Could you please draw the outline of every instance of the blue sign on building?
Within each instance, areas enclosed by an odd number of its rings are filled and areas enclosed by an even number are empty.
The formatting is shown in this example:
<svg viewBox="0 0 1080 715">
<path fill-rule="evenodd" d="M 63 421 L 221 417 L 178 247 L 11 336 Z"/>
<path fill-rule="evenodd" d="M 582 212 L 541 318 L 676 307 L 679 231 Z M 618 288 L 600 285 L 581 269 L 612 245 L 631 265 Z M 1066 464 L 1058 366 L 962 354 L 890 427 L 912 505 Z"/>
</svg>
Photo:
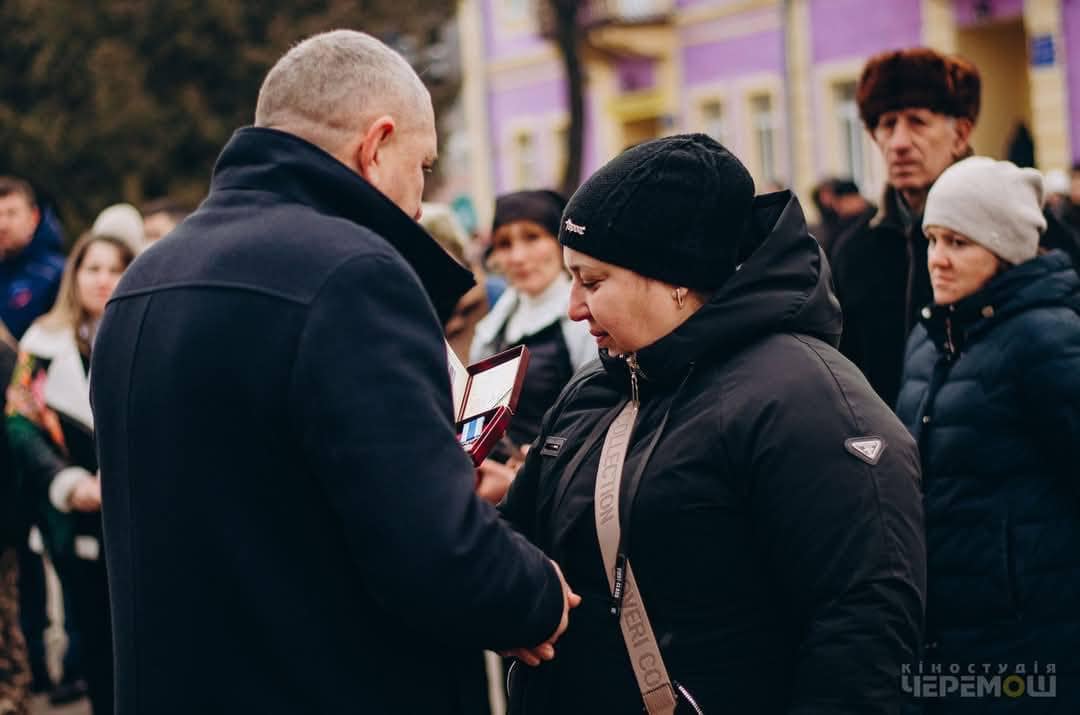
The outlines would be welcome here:
<svg viewBox="0 0 1080 715">
<path fill-rule="evenodd" d="M 1055 64 L 1055 50 L 1054 39 L 1051 34 L 1033 36 L 1030 41 L 1030 61 L 1031 65 L 1036 67 L 1045 66 L 1050 66 Z"/>
</svg>

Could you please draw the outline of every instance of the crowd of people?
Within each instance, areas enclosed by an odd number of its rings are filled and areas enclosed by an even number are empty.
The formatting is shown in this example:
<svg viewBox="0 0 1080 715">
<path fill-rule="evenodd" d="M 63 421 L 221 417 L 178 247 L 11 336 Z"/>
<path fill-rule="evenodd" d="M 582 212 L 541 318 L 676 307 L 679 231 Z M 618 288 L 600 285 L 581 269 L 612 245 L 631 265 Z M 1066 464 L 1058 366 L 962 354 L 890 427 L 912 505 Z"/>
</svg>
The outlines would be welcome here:
<svg viewBox="0 0 1080 715">
<path fill-rule="evenodd" d="M 253 126 L 238 130 L 222 151 L 203 204 L 191 214 L 171 200 L 107 207 L 64 257 L 58 219 L 22 179 L 0 177 L 0 310 L 6 428 L 0 451 L 0 715 L 25 715 L 28 692 L 51 691 L 56 702 L 87 693 L 95 713 L 489 713 L 488 678 L 505 678 L 509 713 L 967 713 L 1080 711 L 1080 196 L 1080 168 L 1052 175 L 979 155 L 969 140 L 980 113 L 980 70 L 964 59 L 923 48 L 888 51 L 867 61 L 856 92 L 860 117 L 889 170 L 885 195 L 871 203 L 850 178 L 823 179 L 811 196 L 820 221 L 811 227 L 791 190 L 762 192 L 731 151 L 703 134 L 673 135 L 625 149 L 566 197 L 542 188 L 497 196 L 489 231 L 469 236 L 449 207 L 420 203 L 437 142 L 430 95 L 404 59 L 369 35 L 337 30 L 300 42 L 271 68 L 260 91 Z M 452 417 L 445 351 L 472 363 L 518 344 L 530 349 L 526 378 L 507 434 L 479 468 L 462 451 Z M 46 668 L 44 561 L 62 585 L 68 648 L 58 683 Z M 986 673 L 1021 681 L 975 697 L 947 678 Z M 481 650 L 501 652 L 506 662 L 484 669 Z"/>
<path fill-rule="evenodd" d="M 0 278 L 2 330 L 0 334 L 0 376 L 7 388 L 3 396 L 7 430 L 0 440 L 0 537 L 5 587 L 0 594 L 0 712 L 24 713 L 27 693 L 48 693 L 51 702 L 60 705 L 88 695 L 97 712 L 111 712 L 112 651 L 106 574 L 102 552 L 101 499 L 88 379 L 89 360 L 97 326 L 119 278 L 138 253 L 170 231 L 186 214 L 175 201 L 164 199 L 148 203 L 141 213 L 129 203 L 106 207 L 64 257 L 60 224 L 50 206 L 39 201 L 29 182 L 13 177 L 0 178 Z M 58 679 L 54 681 L 48 665 L 45 633 L 50 621 L 46 605 L 45 556 L 61 583 L 67 646 Z"/>
</svg>

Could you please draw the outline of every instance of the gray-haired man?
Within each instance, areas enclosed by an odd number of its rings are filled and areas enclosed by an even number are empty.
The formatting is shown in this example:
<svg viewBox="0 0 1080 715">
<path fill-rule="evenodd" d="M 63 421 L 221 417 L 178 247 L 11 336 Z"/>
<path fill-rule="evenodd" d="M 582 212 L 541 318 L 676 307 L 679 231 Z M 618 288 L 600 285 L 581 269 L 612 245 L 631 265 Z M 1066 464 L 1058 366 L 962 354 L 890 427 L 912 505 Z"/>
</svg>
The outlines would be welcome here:
<svg viewBox="0 0 1080 715">
<path fill-rule="evenodd" d="M 102 322 L 94 355 L 92 389 L 103 478 L 105 531 L 116 640 L 118 715 L 213 713 L 452 713 L 455 669 L 446 665 L 465 649 L 532 648 L 522 657 L 549 658 L 575 598 L 552 563 L 501 523 L 492 509 L 473 495 L 474 471 L 455 437 L 441 325 L 472 278 L 417 226 L 425 172 L 435 158 L 436 140 L 430 97 L 403 58 L 368 35 L 341 30 L 314 37 L 293 48 L 270 71 L 259 94 L 255 127 L 239 130 L 222 152 L 204 205 L 166 237 L 147 250 L 125 276 Z"/>
</svg>

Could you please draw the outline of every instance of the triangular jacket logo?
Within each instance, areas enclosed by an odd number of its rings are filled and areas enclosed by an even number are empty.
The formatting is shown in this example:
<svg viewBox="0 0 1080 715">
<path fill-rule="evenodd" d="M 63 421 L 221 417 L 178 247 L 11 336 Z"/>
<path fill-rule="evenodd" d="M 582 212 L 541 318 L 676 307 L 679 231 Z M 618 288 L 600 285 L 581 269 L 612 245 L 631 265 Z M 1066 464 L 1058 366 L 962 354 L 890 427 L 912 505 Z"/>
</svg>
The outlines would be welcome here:
<svg viewBox="0 0 1080 715">
<path fill-rule="evenodd" d="M 886 443 L 881 437 L 873 436 L 865 436 L 861 437 L 851 438 L 845 441 L 845 448 L 853 455 L 863 461 L 871 465 L 876 465 L 880 458 L 886 447 Z"/>
</svg>

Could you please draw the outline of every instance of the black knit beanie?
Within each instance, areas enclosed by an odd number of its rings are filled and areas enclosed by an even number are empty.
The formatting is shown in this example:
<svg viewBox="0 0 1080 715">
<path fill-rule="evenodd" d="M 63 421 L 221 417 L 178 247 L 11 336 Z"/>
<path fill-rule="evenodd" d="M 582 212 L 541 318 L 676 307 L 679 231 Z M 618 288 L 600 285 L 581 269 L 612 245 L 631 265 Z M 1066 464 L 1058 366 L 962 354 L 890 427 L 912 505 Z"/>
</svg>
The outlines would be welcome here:
<svg viewBox="0 0 1080 715">
<path fill-rule="evenodd" d="M 558 193 L 548 190 L 527 190 L 505 194 L 496 198 L 492 232 L 506 224 L 522 220 L 532 221 L 545 229 L 553 236 L 558 236 L 561 215 L 567 201 Z"/>
<path fill-rule="evenodd" d="M 755 191 L 752 177 L 740 161 L 720 144 L 704 134 L 675 135 L 630 147 L 592 175 L 571 198 L 563 215 L 558 237 L 561 243 L 585 254 L 671 284 L 697 289 L 716 288 L 735 272 L 739 244 L 747 227 Z"/>
</svg>

